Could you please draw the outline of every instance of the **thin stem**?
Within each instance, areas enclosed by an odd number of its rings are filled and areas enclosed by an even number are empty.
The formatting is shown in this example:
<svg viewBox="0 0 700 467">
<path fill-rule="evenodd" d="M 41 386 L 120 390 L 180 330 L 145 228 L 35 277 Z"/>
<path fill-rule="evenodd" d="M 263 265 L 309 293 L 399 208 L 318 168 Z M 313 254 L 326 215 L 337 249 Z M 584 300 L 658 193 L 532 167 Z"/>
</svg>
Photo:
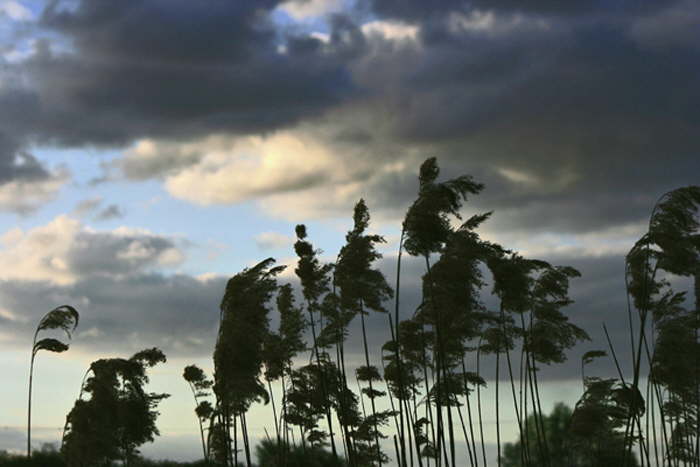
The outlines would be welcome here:
<svg viewBox="0 0 700 467">
<path fill-rule="evenodd" d="M 382 465 L 381 458 L 381 451 L 379 441 L 379 434 L 376 414 L 375 397 L 373 387 L 371 374 L 368 382 L 372 414 L 374 422 L 376 449 L 379 467 Z M 361 322 L 363 337 L 363 344 L 365 356 L 365 362 L 368 369 L 370 368 L 370 364 L 366 332 L 364 313 L 362 303 L 360 303 L 360 310 Z"/>
<path fill-rule="evenodd" d="M 509 376 L 514 408 L 518 425 L 520 440 L 524 440 L 523 433 L 523 422 L 521 416 L 516 393 L 512 364 L 510 354 L 509 346 L 506 344 L 505 351 Z M 503 305 L 501 304 L 500 308 L 502 328 L 503 328 L 503 335 L 507 336 Z M 525 465 L 525 458 L 524 451 L 521 447 L 521 462 Z"/>
<path fill-rule="evenodd" d="M 395 296 L 394 324 L 396 332 L 395 340 L 396 344 L 396 362 L 398 374 L 399 389 L 399 393 L 403 394 L 404 390 L 404 386 L 402 372 L 402 364 L 400 356 L 400 334 L 399 330 L 400 292 L 400 279 L 403 244 L 405 233 L 405 226 L 402 227 L 399 244 L 396 279 Z M 399 403 L 400 432 L 399 441 L 401 452 L 402 466 L 406 467 L 404 417 L 403 406 Z"/>
<path fill-rule="evenodd" d="M 234 460 L 234 467 L 238 467 L 238 431 L 237 418 L 234 414 L 233 418 L 234 432 L 234 448 L 233 452 Z M 230 426 L 230 422 L 229 420 L 229 424 Z"/>
<path fill-rule="evenodd" d="M 307 301 L 307 308 L 310 319 L 311 329 L 312 329 L 313 349 L 318 367 L 321 374 L 321 384 L 324 397 L 327 399 L 328 393 L 326 386 L 325 371 L 321 365 L 320 357 L 317 343 L 317 339 L 315 327 L 315 323 L 313 315 L 313 311 L 311 307 L 311 303 Z M 332 420 L 331 418 L 330 407 L 326 408 L 326 415 L 333 456 L 337 459 L 337 452 L 334 439 Z"/>
<path fill-rule="evenodd" d="M 200 430 L 201 440 L 203 452 L 204 459 L 208 464 L 208 459 L 205 439 L 204 436 L 204 430 L 202 420 L 198 414 L 196 414 Z M 197 396 L 196 388 L 194 386 L 192 382 L 188 381 L 188 383 L 192 392 L 196 407 L 200 406 Z M 82 388 L 81 391 L 82 394 Z"/>
<path fill-rule="evenodd" d="M 496 353 L 496 362 L 495 399 L 496 421 L 497 450 L 497 463 L 498 467 L 501 467 L 501 447 L 500 424 L 499 401 L 500 397 L 499 390 L 500 368 L 500 348 L 497 348 Z"/>
<path fill-rule="evenodd" d="M 474 467 L 474 460 L 472 451 L 464 419 L 460 406 L 457 406 L 457 411 L 460 421 L 461 426 L 465 439 L 467 446 L 468 454 L 470 461 L 470 465 Z"/>
<path fill-rule="evenodd" d="M 33 372 L 35 357 L 36 353 L 33 349 L 30 364 L 29 386 L 28 393 L 28 416 L 27 427 L 28 425 L 27 434 L 27 457 L 31 459 L 31 425 L 32 403 Z"/>
<path fill-rule="evenodd" d="M 437 345 L 437 349 L 434 353 L 435 363 L 434 371 L 436 376 L 438 392 L 435 401 L 437 420 L 437 443 L 438 459 L 439 459 L 441 448 L 445 443 L 444 436 L 444 424 L 442 416 L 442 404 L 440 392 L 442 387 L 441 381 L 444 352 L 443 344 L 441 334 L 441 314 L 439 308 L 436 304 L 434 299 L 433 284 L 429 255 L 427 253 L 424 257 L 426 266 L 431 304 L 433 310 L 437 316 L 434 327 Z M 449 463 L 445 454 L 445 462 L 448 467 Z M 441 464 L 438 461 L 438 466 Z"/>
<path fill-rule="evenodd" d="M 477 385 L 477 405 L 479 421 L 480 438 L 481 444 L 484 466 L 488 466 L 487 462 L 485 446 L 484 441 L 483 422 L 481 406 L 481 396 L 480 385 Z M 477 349 L 476 370 L 477 376 L 481 375 L 480 374 L 480 362 L 481 344 L 482 340 L 480 337 Z"/>
<path fill-rule="evenodd" d="M 240 415 L 240 418 L 242 430 L 244 442 L 244 446 L 246 458 L 247 467 L 252 467 L 250 448 L 249 441 L 249 436 L 247 428 L 247 424 L 245 414 L 245 412 Z"/>
<path fill-rule="evenodd" d="M 32 344 L 32 350 L 30 364 L 29 384 L 28 393 L 28 409 L 27 432 L 27 457 L 31 459 L 31 424 L 32 402 L 33 374 L 34 364 L 37 351 L 35 348 L 36 344 L 37 337 L 41 326 L 41 320 L 40 323 L 37 327 L 34 334 Z"/>
<path fill-rule="evenodd" d="M 279 421 L 278 421 L 276 408 L 274 394 L 270 379 L 266 378 L 273 414 L 273 418 L 274 420 L 277 445 L 277 449 L 278 457 L 280 454 L 280 446 L 281 442 Z"/>
<path fill-rule="evenodd" d="M 464 384 L 467 409 L 469 426 L 472 449 L 474 456 L 475 467 L 479 467 L 479 459 L 477 453 L 476 442 L 474 433 L 472 413 L 471 406 L 470 397 L 469 399 L 470 391 L 468 385 L 468 381 L 466 375 L 466 367 L 464 359 L 464 352 L 462 358 L 462 365 Z"/>
</svg>

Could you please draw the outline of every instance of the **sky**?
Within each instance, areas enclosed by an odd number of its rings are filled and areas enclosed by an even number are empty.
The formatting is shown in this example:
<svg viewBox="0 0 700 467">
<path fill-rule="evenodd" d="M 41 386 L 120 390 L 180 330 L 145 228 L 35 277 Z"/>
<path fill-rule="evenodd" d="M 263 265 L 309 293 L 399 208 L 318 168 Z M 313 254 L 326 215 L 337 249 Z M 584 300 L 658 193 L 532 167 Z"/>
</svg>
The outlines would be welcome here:
<svg viewBox="0 0 700 467">
<path fill-rule="evenodd" d="M 690 0 L 561 2 L 557 1 L 361 0 L 0 0 L 0 365 L 0 449 L 21 450 L 25 441 L 26 391 L 31 336 L 42 314 L 66 302 L 81 311 L 81 321 L 67 354 L 38 356 L 34 391 L 36 442 L 56 442 L 85 370 L 95 358 L 128 355 L 156 345 L 168 355 L 168 363 L 153 370 L 151 388 L 173 394 L 161 406 L 161 437 L 142 451 L 154 457 L 196 458 L 199 449 L 192 402 L 180 372 L 191 362 L 211 371 L 219 304 L 228 277 L 270 255 L 289 267 L 281 280 L 294 282 L 293 226 L 303 222 L 326 260 L 333 260 L 350 226 L 353 204 L 364 197 L 372 214 L 372 230 L 386 237 L 380 268 L 392 278 L 401 219 L 416 193 L 418 166 L 428 157 L 436 157 L 445 178 L 469 173 L 487 188 L 464 207 L 464 214 L 495 211 L 479 233 L 527 256 L 577 267 L 583 275 L 572 284 L 569 317 L 594 339 L 571 350 L 569 363 L 543 371 L 548 405 L 562 399 L 572 405 L 580 394 L 579 359 L 582 352 L 603 346 L 602 322 L 621 340 L 625 335 L 624 255 L 643 231 L 655 199 L 672 188 L 700 183 L 700 3 Z M 406 313 L 417 303 L 421 264 L 408 261 L 404 286 Z M 373 317 L 372 344 L 378 349 L 385 338 L 382 317 Z M 260 437 L 269 409 L 256 409 L 254 433 Z M 349 347 L 359 357 L 360 341 Z"/>
</svg>

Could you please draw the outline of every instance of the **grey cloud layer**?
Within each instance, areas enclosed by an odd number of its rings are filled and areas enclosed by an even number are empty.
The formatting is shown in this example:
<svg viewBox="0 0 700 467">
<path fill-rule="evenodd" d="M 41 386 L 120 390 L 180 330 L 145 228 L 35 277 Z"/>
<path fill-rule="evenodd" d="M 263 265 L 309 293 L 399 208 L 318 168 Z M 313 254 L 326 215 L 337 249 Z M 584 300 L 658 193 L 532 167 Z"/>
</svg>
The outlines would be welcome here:
<svg viewBox="0 0 700 467">
<path fill-rule="evenodd" d="M 660 48 L 632 33 L 640 18 L 663 18 L 663 11 L 606 10 L 599 5 L 589 14 L 573 17 L 549 10 L 554 2 L 534 2 L 534 7 L 544 3 L 542 11 L 530 12 L 527 7 L 507 9 L 504 2 L 480 6 L 494 9 L 485 20 L 491 27 L 483 30 L 476 9 L 463 8 L 464 2 L 440 2 L 445 9 L 437 18 L 424 14 L 428 4 L 417 2 L 378 2 L 374 2 L 378 9 L 421 24 L 423 47 L 399 54 L 381 52 L 356 68 L 356 74 L 367 87 L 385 90 L 396 123 L 391 136 L 440 157 L 452 173 L 462 171 L 480 172 L 487 183 L 483 206 L 523 211 L 509 227 L 539 224 L 561 230 L 592 228 L 640 219 L 660 193 L 673 187 L 697 182 L 700 171 L 700 115 L 695 104 L 700 98 L 696 83 L 700 77 L 700 49 L 695 42 L 675 42 Z M 522 181 L 506 179 L 497 169 L 510 169 L 524 176 Z M 448 12 L 459 15 L 452 32 Z"/>
<path fill-rule="evenodd" d="M 122 208 L 115 204 L 110 204 L 100 211 L 96 216 L 96 220 L 109 220 L 124 217 L 124 212 Z"/>
<path fill-rule="evenodd" d="M 284 34 L 274 28 L 267 14 L 279 1 L 201 2 L 146 0 L 131 0 L 116 2 L 98 0 L 80 2 L 72 9 L 57 1 L 49 1 L 33 31 L 23 33 L 36 35 L 33 54 L 17 63 L 0 62 L 0 183 L 30 177 L 48 177 L 48 173 L 25 149 L 29 143 L 70 146 L 99 145 L 122 146 L 140 137 L 162 136 L 178 139 L 220 131 L 250 133 L 275 129 L 315 114 L 352 93 L 352 86 L 341 62 L 331 56 L 321 56 L 318 39 L 289 37 L 288 53 L 280 54 L 277 49 Z"/>
<path fill-rule="evenodd" d="M 75 238 L 74 243 L 67 255 L 67 267 L 79 277 L 89 277 L 98 275 L 117 276 L 124 276 L 142 271 L 146 268 L 163 265 L 163 255 L 171 252 L 180 257 L 178 245 L 171 238 L 140 234 L 114 235 L 110 233 L 80 232 Z"/>
<path fill-rule="evenodd" d="M 125 144 L 141 136 L 166 136 L 178 139 L 220 131 L 253 132 L 270 130 L 314 114 L 342 98 L 349 90 L 350 84 L 341 64 L 333 57 L 320 56 L 319 40 L 306 38 L 307 47 L 289 47 L 287 54 L 279 53 L 280 32 L 275 30 L 268 16 L 277 1 L 207 2 L 132 0 L 121 2 L 99 0 L 81 2 L 75 10 L 63 9 L 59 2 L 52 2 L 41 17 L 41 28 L 57 33 L 71 44 L 72 53 L 55 52 L 47 41 L 21 68 L 36 83 L 31 93 L 42 105 L 33 131 L 40 138 L 68 145 L 95 144 Z M 293 45 L 302 39 L 289 38 Z"/>
<path fill-rule="evenodd" d="M 0 281 L 0 298 L 5 309 L 15 311 L 20 319 L 10 320 L 0 315 L 3 332 L 10 332 L 19 346 L 25 345 L 42 313 L 61 303 L 73 304 L 81 311 L 81 324 L 74 340 L 75 349 L 85 352 L 110 352 L 129 353 L 151 345 L 160 346 L 168 355 L 198 357 L 210 355 L 214 346 L 219 315 L 218 309 L 227 278 L 219 277 L 204 281 L 185 275 L 166 275 L 155 273 L 134 273 L 127 277 L 87 276 L 69 285 L 57 285 L 36 281 Z M 623 258 L 617 255 L 593 259 L 560 257 L 553 260 L 555 264 L 572 265 L 580 269 L 584 276 L 572 282 L 571 295 L 577 302 L 565 311 L 572 322 L 586 330 L 593 337 L 593 342 L 584 342 L 568 353 L 569 361 L 563 364 L 543 368 L 542 379 L 575 379 L 579 376 L 581 355 L 588 350 L 605 348 L 602 323 L 607 325 L 624 369 L 631 367 L 625 345 L 628 341 L 623 272 Z M 401 295 L 402 319 L 410 317 L 420 302 L 420 277 L 424 273 L 422 261 L 404 258 Z M 379 366 L 379 348 L 389 339 L 387 315 L 371 313 L 367 322 L 369 345 Z M 359 323 L 354 322 L 346 348 L 349 360 L 361 360 L 362 352 Z M 615 376 L 612 360 L 604 359 L 591 366 L 589 375 Z M 395 272 L 395 260 L 388 258 L 381 261 L 380 266 L 391 281 Z M 484 292 L 485 305 L 496 306 L 485 287 Z M 272 328 L 276 326 L 277 319 L 272 311 Z"/>
<path fill-rule="evenodd" d="M 700 165 L 700 90 L 700 48 L 690 32 L 700 24 L 700 6 L 690 1 L 565 3 L 552 1 L 438 2 L 367 0 L 355 9 L 328 17 L 328 40 L 306 34 L 298 24 L 279 24 L 270 19 L 278 1 L 197 2 L 153 0 L 83 1 L 70 10 L 53 1 L 42 14 L 38 29 L 61 38 L 37 43 L 35 53 L 27 61 L 5 66 L 2 73 L 21 78 L 0 90 L 1 115 L 14 114 L 5 131 L 7 154 L 16 154 L 28 140 L 74 146 L 88 144 L 126 145 L 141 137 L 180 142 L 218 134 L 261 135 L 300 124 L 318 128 L 337 159 L 360 158 L 349 178 L 366 186 L 367 197 L 381 207 L 405 206 L 409 199 L 405 184 L 422 156 L 439 156 L 447 174 L 472 172 L 488 184 L 483 206 L 507 211 L 512 220 L 504 228 L 596 229 L 641 219 L 658 194 L 673 187 L 697 182 Z M 164 177 L 202 163 L 203 153 L 193 152 L 129 159 L 117 165 L 129 179 Z M 290 182 L 282 177 L 260 195 L 317 188 L 325 173 Z M 401 41 L 391 37 L 398 26 L 415 28 L 414 39 Z M 361 26 L 368 21 L 386 21 L 384 35 L 371 34 Z M 389 173 L 371 169 L 397 162 L 408 162 L 403 169 Z M 41 173 L 32 163 L 22 165 L 22 171 Z M 324 177 L 333 185 L 339 177 Z"/>
<path fill-rule="evenodd" d="M 16 237 L 8 241 L 0 258 L 3 274 L 0 284 L 0 333 L 7 346 L 25 346 L 42 315 L 60 304 L 74 305 L 81 313 L 80 325 L 74 340 L 78 349 L 85 351 L 118 351 L 126 353 L 148 346 L 158 345 L 171 354 L 200 355 L 210 352 L 218 321 L 218 305 L 225 286 L 225 279 L 218 277 L 203 279 L 167 271 L 182 261 L 188 243 L 178 238 L 159 235 L 144 231 L 122 228 L 111 231 L 97 231 L 82 227 L 77 221 L 61 216 L 48 224 L 26 232 L 10 231 Z"/>
<path fill-rule="evenodd" d="M 595 0 L 587 2 L 561 2 L 557 0 L 533 0 L 526 2 L 515 0 L 443 0 L 432 3 L 422 2 L 418 0 L 365 0 L 376 12 L 383 16 L 412 21 L 426 21 L 433 17 L 440 17 L 455 11 L 466 12 L 489 9 L 513 13 L 530 14 L 534 13 L 555 16 L 584 16 L 594 14 L 616 13 L 639 14 L 648 11 L 652 11 L 672 2 L 609 2 L 602 0 Z"/>
<path fill-rule="evenodd" d="M 8 246 L 0 260 L 5 275 L 0 282 L 0 338 L 9 346 L 26 344 L 42 314 L 60 304 L 72 304 L 81 311 L 81 324 L 75 339 L 75 347 L 84 352 L 104 351 L 128 353 L 154 344 L 173 356 L 207 356 L 212 352 L 216 337 L 220 301 L 226 285 L 226 277 L 197 278 L 190 275 L 164 272 L 182 258 L 183 245 L 179 239 L 136 230 L 95 231 L 81 227 L 77 222 L 64 216 L 13 239 L 6 235 Z M 595 342 L 581 344 L 569 353 L 569 363 L 543 370 L 543 379 L 569 379 L 578 376 L 580 356 L 589 349 L 605 347 L 601 327 L 604 322 L 608 326 L 614 343 L 624 349 L 628 341 L 623 257 L 620 253 L 597 256 L 546 253 L 541 259 L 560 265 L 570 265 L 579 269 L 584 277 L 572 281 L 571 296 L 577 302 L 565 311 L 571 321 L 587 330 Z M 401 285 L 401 319 L 409 318 L 419 305 L 421 298 L 421 278 L 426 269 L 421 259 L 404 256 Z M 374 313 L 368 317 L 369 341 L 375 355 L 390 336 L 386 315 Z M 357 323 L 345 348 L 350 358 L 359 358 L 362 352 Z M 396 257 L 388 255 L 376 264 L 392 284 L 396 273 Z M 259 239 L 291 252 L 291 239 L 279 234 L 269 233 Z M 492 309 L 498 308 L 487 284 L 483 291 L 483 303 Z M 606 375 L 614 374 L 611 361 L 604 361 L 594 370 Z M 290 280 L 298 287 L 293 275 L 294 264 L 288 264 L 288 273 L 280 281 Z M 620 349 L 619 356 L 624 366 L 628 368 L 627 353 Z M 270 316 L 273 330 L 278 324 L 274 310 Z M 26 265 L 16 260 L 27 256 Z M 13 275 L 8 273 L 13 267 L 19 270 Z M 327 251 L 330 258 L 335 257 L 335 251 Z M 386 303 L 388 309 L 393 309 L 393 303 Z"/>
<path fill-rule="evenodd" d="M 225 286 L 225 279 L 214 279 L 203 281 L 184 275 L 165 276 L 153 273 L 133 274 L 127 278 L 89 277 L 67 286 L 53 285 L 46 282 L 8 281 L 0 283 L 0 295 L 6 309 L 22 311 L 17 313 L 23 319 L 11 321 L 0 316 L 3 332 L 10 332 L 16 341 L 9 344 L 25 345 L 42 314 L 60 304 L 73 304 L 81 312 L 81 324 L 73 340 L 77 349 L 88 352 L 103 351 L 128 353 L 147 346 L 159 346 L 170 355 L 207 355 L 212 351 L 218 320 L 218 305 Z"/>
</svg>

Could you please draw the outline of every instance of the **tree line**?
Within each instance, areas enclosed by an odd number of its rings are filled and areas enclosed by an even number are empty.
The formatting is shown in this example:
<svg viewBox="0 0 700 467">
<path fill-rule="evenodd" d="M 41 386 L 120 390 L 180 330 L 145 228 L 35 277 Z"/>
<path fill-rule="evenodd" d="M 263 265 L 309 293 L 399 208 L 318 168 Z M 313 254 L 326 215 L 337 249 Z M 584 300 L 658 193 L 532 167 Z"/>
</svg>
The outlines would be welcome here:
<svg viewBox="0 0 700 467">
<path fill-rule="evenodd" d="M 549 428 L 549 418 L 543 413 L 538 372 L 544 366 L 564 363 L 570 348 L 591 338 L 566 316 L 570 282 L 581 275 L 576 269 L 526 257 L 479 236 L 477 230 L 493 213 L 489 212 L 461 219 L 462 205 L 484 187 L 467 175 L 440 181 L 437 160 L 431 157 L 420 166 L 417 196 L 404 217 L 398 248 L 396 276 L 391 281 L 376 267 L 384 237 L 369 233 L 370 213 L 363 199 L 355 205 L 352 225 L 334 262 L 323 262 L 304 225 L 296 226 L 298 295 L 290 283 L 281 284 L 277 277 L 285 268 L 269 258 L 234 275 L 227 284 L 221 303 L 212 377 L 192 364 L 182 374 L 192 391 L 203 459 L 210 466 L 254 465 L 248 413 L 253 404 L 268 403 L 274 422 L 266 445 L 266 466 L 292 466 L 295 454 L 329 449 L 329 458 L 353 467 L 380 466 L 393 462 L 402 467 L 488 466 L 483 406 L 488 380 L 493 380 L 497 466 L 607 466 L 612 458 L 623 466 L 700 466 L 700 239 L 697 209 L 700 204 L 700 187 L 684 187 L 664 194 L 653 208 L 647 230 L 626 256 L 629 340 L 633 368 L 622 369 L 618 355 L 621 350 L 608 336 L 603 349 L 589 350 L 581 359 L 583 394 L 565 423 L 564 435 Z M 169 395 L 146 392 L 147 369 L 165 361 L 165 355 L 155 347 L 129 357 L 93 361 L 82 383 L 79 396 L 66 421 L 61 451 L 69 466 L 100 466 L 118 459 L 128 466 L 138 458 L 138 447 L 156 436 L 157 404 Z M 31 359 L 41 350 L 64 352 L 68 345 L 55 339 L 36 340 L 41 330 L 60 329 L 69 334 L 78 325 L 78 312 L 68 305 L 52 310 L 37 326 Z M 404 254 L 423 262 L 420 305 L 408 310 L 401 303 L 401 276 Z M 519 443 L 502 448 L 501 380 L 507 383 L 508 403 L 518 427 Z M 385 315 L 387 340 L 380 349 L 370 349 L 367 333 L 368 314 Z M 361 328 L 362 364 L 353 370 L 345 361 L 352 323 Z M 586 365 L 599 358 L 611 358 L 618 372 L 616 379 L 585 376 Z M 672 286 L 680 276 L 693 283 L 694 302 Z M 27 452 L 31 455 L 31 374 Z M 495 307 L 484 305 L 486 293 L 497 299 Z M 275 400 L 274 384 L 282 388 L 282 400 Z M 273 313 L 280 326 L 270 327 Z M 494 366 L 483 367 L 487 355 Z M 566 450 L 565 462 L 557 453 Z"/>
</svg>

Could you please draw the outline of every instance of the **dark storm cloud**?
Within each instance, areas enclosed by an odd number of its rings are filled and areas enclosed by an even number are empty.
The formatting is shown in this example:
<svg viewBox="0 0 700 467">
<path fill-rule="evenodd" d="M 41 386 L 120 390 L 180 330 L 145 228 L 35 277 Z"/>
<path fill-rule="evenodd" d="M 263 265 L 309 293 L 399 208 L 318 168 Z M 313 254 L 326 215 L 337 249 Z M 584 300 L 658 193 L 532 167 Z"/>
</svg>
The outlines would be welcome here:
<svg viewBox="0 0 700 467">
<path fill-rule="evenodd" d="M 593 3 L 589 10 L 562 2 L 487 2 L 441 2 L 436 5 L 419 2 L 375 2 L 375 12 L 386 18 L 401 18 L 421 24 L 422 46 L 397 52 L 379 50 L 355 67 L 357 79 L 383 99 L 394 124 L 389 138 L 439 158 L 446 176 L 469 172 L 488 184 L 486 192 L 475 200 L 479 208 L 505 211 L 514 220 L 503 227 L 538 227 L 570 232 L 636 221 L 646 216 L 658 195 L 675 187 L 697 183 L 700 166 L 700 88 L 700 48 L 697 42 L 684 40 L 691 24 L 700 25 L 699 6 L 686 2 L 662 2 L 653 7 L 638 8 L 628 3 Z M 668 40 L 674 25 L 683 33 Z M 404 195 L 401 189 L 394 194 L 398 201 Z M 483 16 L 469 16 L 479 8 Z M 390 192 L 376 196 L 391 199 Z"/>
<path fill-rule="evenodd" d="M 6 91 L 4 86 L 0 85 L 0 114 L 3 118 L 0 128 L 0 185 L 14 181 L 37 182 L 49 179 L 51 175 L 47 169 L 25 148 L 25 138 L 27 131 L 27 127 L 33 124 L 31 114 L 27 109 L 36 109 L 36 103 L 32 96 L 20 90 L 13 92 Z M 0 60 L 0 84 L 6 79 L 12 85 L 12 78 L 11 73 L 6 73 L 1 58 Z"/>
<path fill-rule="evenodd" d="M 321 49 L 319 40 L 309 37 L 287 37 L 272 24 L 268 14 L 279 2 L 275 0 L 230 2 L 220 0 L 209 2 L 146 0 L 108 1 L 82 1 L 69 7 L 58 1 L 49 2 L 34 29 L 23 34 L 35 34 L 34 50 L 30 57 L 17 63 L 0 62 L 0 183 L 17 179 L 48 177 L 47 170 L 24 149 L 31 144 L 76 146 L 93 145 L 123 146 L 140 137 L 186 139 L 218 132 L 259 133 L 282 127 L 317 114 L 353 93 L 353 86 L 341 58 Z M 132 170 L 128 175 L 133 178 L 160 176 L 172 164 L 158 163 L 144 171 Z M 196 158 L 184 162 L 195 163 Z"/>
<path fill-rule="evenodd" d="M 45 179 L 49 177 L 49 173 L 35 157 L 31 154 L 22 150 L 17 141 L 0 134 L 0 184 L 15 180 L 23 180 L 28 181 Z"/>
<path fill-rule="evenodd" d="M 491 10 L 514 13 L 534 13 L 559 16 L 584 15 L 599 12 L 621 11 L 638 13 L 658 8 L 662 4 L 671 2 L 652 2 L 646 1 L 636 2 L 596 0 L 584 2 L 563 2 L 556 0 L 533 0 L 524 2 L 517 0 L 442 0 L 435 2 L 425 2 L 418 0 L 368 0 L 364 2 L 378 14 L 384 17 L 412 21 L 425 21 L 437 16 L 445 15 L 455 11 L 462 12 L 468 12 L 476 10 Z"/>
<path fill-rule="evenodd" d="M 271 23 L 267 14 L 277 1 L 207 2 L 136 0 L 117 2 L 99 0 L 80 2 L 75 9 L 62 8 L 59 2 L 51 3 L 43 13 L 41 23 L 43 28 L 57 33 L 71 44 L 72 52 L 58 53 L 47 43 L 21 66 L 34 85 L 32 90 L 42 106 L 31 132 L 40 140 L 68 145 L 97 144 L 124 144 L 142 136 L 184 138 L 220 131 L 261 132 L 291 124 L 303 117 L 308 117 L 339 101 L 352 90 L 342 62 L 311 47 L 290 47 L 286 53 L 279 51 L 285 40 Z"/>
<path fill-rule="evenodd" d="M 35 60 L 27 65 L 39 79 L 48 103 L 55 102 L 57 107 L 48 107 L 42 121 L 42 132 L 49 139 L 68 145 L 92 143 L 121 145 L 141 136 L 185 138 L 221 131 L 256 132 L 274 129 L 314 114 L 336 100 L 342 93 L 344 76 L 338 69 L 312 59 L 301 58 L 298 62 L 289 57 L 276 57 L 235 65 L 222 64 L 204 68 L 181 65 L 153 66 L 141 63 L 89 63 L 72 57 Z M 332 81 L 324 89 L 319 80 Z M 64 112 L 77 120 L 64 120 Z"/>
<path fill-rule="evenodd" d="M 364 183 L 366 196 L 382 209 L 408 205 L 413 192 L 404 185 L 413 175 L 422 155 L 439 157 L 446 176 L 470 172 L 487 184 L 487 190 L 475 202 L 476 209 L 493 209 L 509 214 L 499 227 L 542 228 L 563 231 L 603 228 L 644 218 L 658 194 L 677 186 L 697 183 L 700 162 L 700 49 L 692 33 L 700 23 L 700 7 L 693 1 L 648 2 L 458 1 L 429 2 L 376 0 L 364 2 L 374 20 L 405 21 L 417 27 L 416 40 L 403 42 L 362 30 L 361 8 L 328 17 L 328 41 L 300 33 L 295 24 L 275 25 L 269 17 L 278 1 L 200 2 L 153 0 L 106 1 L 80 1 L 71 9 L 53 1 L 43 13 L 38 28 L 55 36 L 38 42 L 30 59 L 2 69 L 16 78 L 0 90 L 3 153 L 18 154 L 28 141 L 75 146 L 90 144 L 126 145 L 143 136 L 176 142 L 225 133 L 263 134 L 301 122 L 322 127 L 338 157 L 364 158 L 349 178 Z M 129 179 L 166 177 L 203 162 L 203 154 L 196 152 L 126 158 L 115 165 Z M 398 160 L 407 163 L 403 173 L 371 170 Z M 6 156 L 0 172 L 13 173 L 16 157 Z M 281 183 L 261 195 L 290 190 Z M 315 181 L 291 187 L 296 191 L 318 185 Z"/>
<path fill-rule="evenodd" d="M 74 38 L 75 45 L 83 55 L 119 61 L 181 62 L 184 58 L 190 63 L 215 63 L 244 57 L 253 53 L 255 47 L 270 42 L 273 32 L 264 21 L 264 12 L 279 4 L 279 0 L 246 0 L 235 2 L 216 0 L 205 4 L 183 0 L 127 0 L 116 2 L 105 0 L 81 1 L 76 10 L 62 9 L 59 1 L 52 1 L 43 12 L 42 23 Z M 264 41 L 256 46 L 255 41 Z"/>
</svg>

